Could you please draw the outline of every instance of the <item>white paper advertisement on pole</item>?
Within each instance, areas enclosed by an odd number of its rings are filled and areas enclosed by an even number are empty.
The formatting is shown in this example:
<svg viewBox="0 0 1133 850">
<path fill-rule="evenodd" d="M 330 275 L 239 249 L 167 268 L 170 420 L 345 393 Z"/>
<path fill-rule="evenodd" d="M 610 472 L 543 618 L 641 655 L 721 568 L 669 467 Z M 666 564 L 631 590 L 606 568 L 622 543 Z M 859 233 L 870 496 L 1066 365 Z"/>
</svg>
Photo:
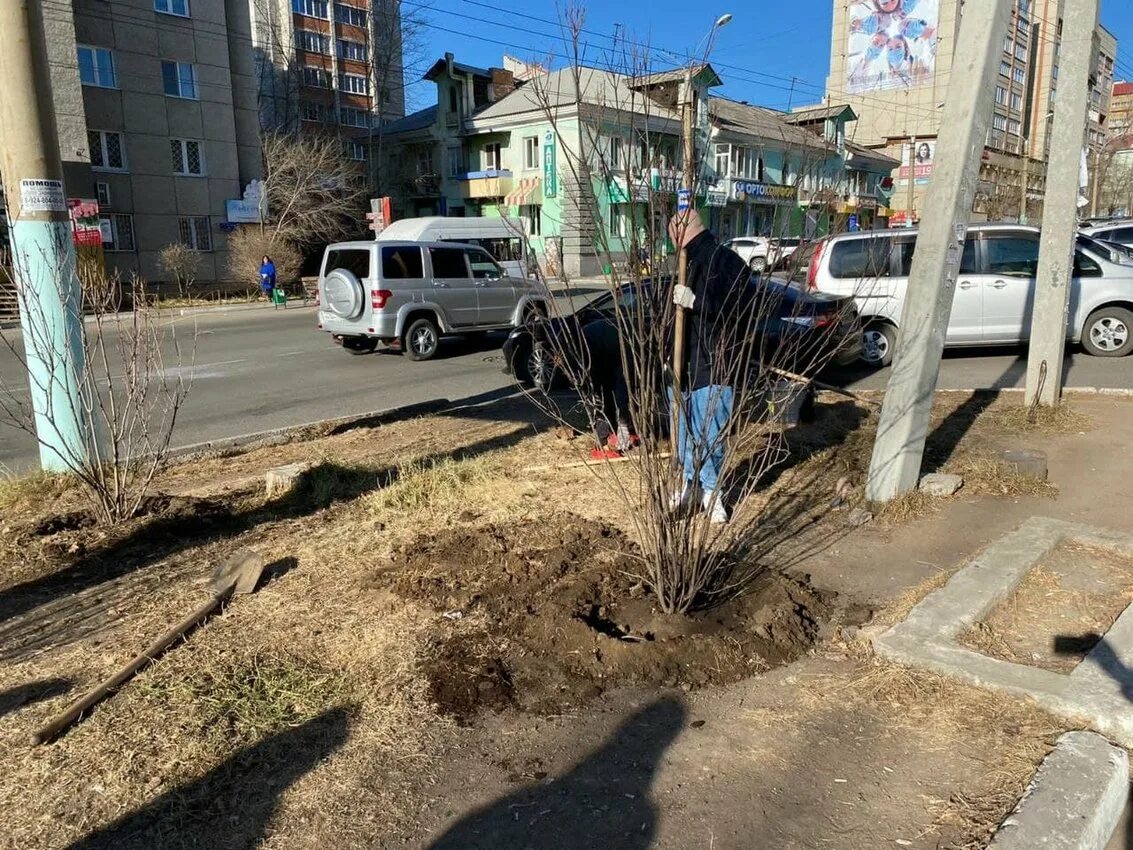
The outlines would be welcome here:
<svg viewBox="0 0 1133 850">
<path fill-rule="evenodd" d="M 63 212 L 67 210 L 66 200 L 62 181 L 47 179 L 21 179 L 20 184 L 21 203 L 20 208 L 22 213 L 51 212 Z"/>
<path fill-rule="evenodd" d="M 846 62 L 846 92 L 852 94 L 881 90 L 911 88 L 931 81 L 934 73 L 939 31 L 940 0 L 851 0 L 848 7 L 847 57 Z"/>
</svg>

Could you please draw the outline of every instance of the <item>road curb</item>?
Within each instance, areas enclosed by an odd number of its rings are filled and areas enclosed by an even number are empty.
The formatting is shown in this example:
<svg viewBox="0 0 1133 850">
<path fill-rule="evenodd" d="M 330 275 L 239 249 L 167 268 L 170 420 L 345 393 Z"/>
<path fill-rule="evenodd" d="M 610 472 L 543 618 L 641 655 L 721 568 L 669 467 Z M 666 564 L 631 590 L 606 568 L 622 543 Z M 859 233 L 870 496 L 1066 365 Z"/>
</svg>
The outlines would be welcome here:
<svg viewBox="0 0 1133 850">
<path fill-rule="evenodd" d="M 1096 733 L 1076 731 L 1061 735 L 1053 751 L 1043 761 L 1015 810 L 1004 822 L 991 841 L 988 850 L 1032 850 L 1039 847 L 1055 850 L 1104 850 L 1124 811 L 1129 793 L 1129 762 L 1127 752 Z"/>
<path fill-rule="evenodd" d="M 289 426 L 193 444 L 170 450 L 167 455 L 168 462 L 180 464 L 194 461 L 242 454 L 256 449 L 331 436 L 359 428 L 372 428 L 416 417 L 452 411 L 520 397 L 519 391 L 490 400 L 470 403 L 466 400 L 436 399 L 374 412 L 311 422 L 296 426 Z"/>
<path fill-rule="evenodd" d="M 158 307 L 158 316 L 167 316 L 180 317 L 213 314 L 224 314 L 234 312 L 249 312 L 255 310 L 265 310 L 272 309 L 277 311 L 298 310 L 315 307 L 314 301 L 307 303 L 297 303 L 285 308 L 275 308 L 271 303 L 240 303 L 209 305 L 194 307 Z M 21 323 L 17 320 L 0 322 L 0 331 L 20 329 Z M 122 311 L 117 313 L 107 314 L 102 319 L 112 321 L 119 317 L 125 317 L 131 315 L 130 311 Z M 91 315 L 84 315 L 84 323 L 94 322 L 95 317 Z"/>
</svg>

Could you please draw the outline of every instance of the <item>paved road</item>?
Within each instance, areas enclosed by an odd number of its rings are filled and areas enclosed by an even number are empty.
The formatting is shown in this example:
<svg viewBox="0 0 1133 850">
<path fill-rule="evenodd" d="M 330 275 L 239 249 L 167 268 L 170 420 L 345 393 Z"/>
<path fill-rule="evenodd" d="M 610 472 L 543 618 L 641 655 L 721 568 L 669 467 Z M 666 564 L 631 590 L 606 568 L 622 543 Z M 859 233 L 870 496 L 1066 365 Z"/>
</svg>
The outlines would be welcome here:
<svg viewBox="0 0 1133 850">
<path fill-rule="evenodd" d="M 181 446 L 344 416 L 366 414 L 406 404 L 442 398 L 463 399 L 509 387 L 509 379 L 500 372 L 502 335 L 494 335 L 474 343 L 456 338 L 444 342 L 440 358 L 426 363 L 413 363 L 400 355 L 386 352 L 354 357 L 331 343 L 329 336 L 316 329 L 313 308 L 297 308 L 280 311 L 265 309 L 193 316 L 170 320 L 182 340 L 198 333 L 193 388 L 174 435 L 174 444 Z M 948 352 L 942 367 L 939 387 L 959 389 L 1021 386 L 1025 378 L 1024 350 Z M 1118 360 L 1091 358 L 1077 351 L 1067 357 L 1069 385 L 1133 388 L 1133 358 Z M 37 454 L 33 439 L 9 426 L 0 424 L 0 469 L 23 470 L 35 464 Z M 0 345 L 0 381 L 26 389 L 18 360 Z M 843 376 L 848 387 L 882 389 L 888 372 L 852 373 Z"/>
</svg>

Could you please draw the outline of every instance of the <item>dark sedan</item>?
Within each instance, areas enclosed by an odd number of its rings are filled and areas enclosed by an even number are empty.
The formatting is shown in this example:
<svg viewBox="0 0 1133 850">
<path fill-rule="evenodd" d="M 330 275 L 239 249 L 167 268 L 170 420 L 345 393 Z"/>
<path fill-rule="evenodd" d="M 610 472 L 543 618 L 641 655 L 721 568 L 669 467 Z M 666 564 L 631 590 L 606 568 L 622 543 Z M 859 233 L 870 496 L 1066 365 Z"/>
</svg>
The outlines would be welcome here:
<svg viewBox="0 0 1133 850">
<path fill-rule="evenodd" d="M 852 298 L 810 290 L 783 280 L 772 278 L 759 285 L 770 288 L 775 297 L 766 301 L 775 304 L 775 315 L 757 324 L 765 338 L 750 350 L 764 353 L 779 350 L 801 353 L 797 363 L 775 359 L 775 366 L 790 371 L 811 372 L 815 363 L 843 366 L 853 363 L 861 356 L 862 336 L 860 320 Z M 614 292 L 606 292 L 568 318 L 536 318 L 540 326 L 529 324 L 515 328 L 503 344 L 504 372 L 513 375 L 522 383 L 550 389 L 557 376 L 551 358 L 542 346 L 534 343 L 535 338 L 567 338 L 573 331 L 596 321 L 615 322 L 618 315 L 634 314 L 639 298 L 651 299 L 652 295 L 649 281 L 638 283 L 627 283 Z"/>
</svg>

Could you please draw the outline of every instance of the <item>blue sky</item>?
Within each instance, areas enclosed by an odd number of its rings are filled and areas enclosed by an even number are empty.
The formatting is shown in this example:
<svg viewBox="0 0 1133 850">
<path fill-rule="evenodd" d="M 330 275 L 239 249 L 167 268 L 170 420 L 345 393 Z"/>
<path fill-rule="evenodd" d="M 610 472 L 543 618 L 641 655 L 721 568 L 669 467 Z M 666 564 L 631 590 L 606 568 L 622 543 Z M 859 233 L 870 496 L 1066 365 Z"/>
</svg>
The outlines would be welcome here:
<svg viewBox="0 0 1133 850">
<path fill-rule="evenodd" d="M 817 102 L 822 96 L 829 63 L 832 0 L 747 0 L 712 0 L 708 3 L 667 0 L 594 0 L 586 4 L 587 56 L 602 65 L 601 53 L 612 49 L 615 31 L 650 45 L 654 65 L 678 65 L 678 55 L 692 51 L 719 14 L 732 12 L 734 20 L 718 33 L 712 60 L 724 81 L 723 95 L 777 108 Z M 460 61 L 482 66 L 499 65 L 503 52 L 528 60 L 564 55 L 565 41 L 557 22 L 566 3 L 553 0 L 528 0 L 508 3 L 506 12 L 498 9 L 505 4 L 488 0 L 402 0 L 406 13 L 424 15 L 422 55 L 406 57 L 411 64 L 405 75 L 410 109 L 427 106 L 436 98 L 431 84 L 416 82 L 426 66 L 450 49 Z M 1133 79 L 1133 0 L 1103 0 L 1101 18 L 1119 40 L 1118 76 Z"/>
</svg>

